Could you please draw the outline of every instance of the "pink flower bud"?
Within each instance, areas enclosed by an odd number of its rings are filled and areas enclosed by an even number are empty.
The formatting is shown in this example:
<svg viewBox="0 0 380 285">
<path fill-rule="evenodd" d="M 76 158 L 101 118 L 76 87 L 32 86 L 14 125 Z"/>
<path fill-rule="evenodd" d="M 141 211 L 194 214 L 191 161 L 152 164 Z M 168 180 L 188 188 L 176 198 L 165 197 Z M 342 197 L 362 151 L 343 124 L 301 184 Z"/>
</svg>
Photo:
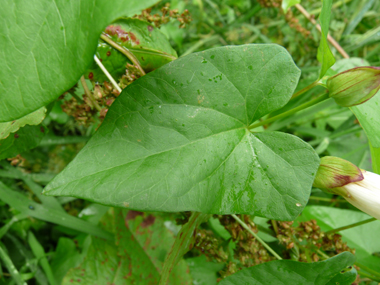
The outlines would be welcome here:
<svg viewBox="0 0 380 285">
<path fill-rule="evenodd" d="M 345 107 L 349 107 L 361 104 L 373 97 L 380 89 L 380 67 L 357 67 L 345 71 L 329 78 L 326 83 L 329 91 L 329 96 L 333 98 L 338 105 Z"/>
<path fill-rule="evenodd" d="M 340 158 L 327 156 L 322 158 L 313 186 L 321 189 L 326 190 L 330 193 L 341 195 L 350 203 L 364 212 L 380 220 L 380 175 L 360 169 L 352 163 Z"/>
</svg>

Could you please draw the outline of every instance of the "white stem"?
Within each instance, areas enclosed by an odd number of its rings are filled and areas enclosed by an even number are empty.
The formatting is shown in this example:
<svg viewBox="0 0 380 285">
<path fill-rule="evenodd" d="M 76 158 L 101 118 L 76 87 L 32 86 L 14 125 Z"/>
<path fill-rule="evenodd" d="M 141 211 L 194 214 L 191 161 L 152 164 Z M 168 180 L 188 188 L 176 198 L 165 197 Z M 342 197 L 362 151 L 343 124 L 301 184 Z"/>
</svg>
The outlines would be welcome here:
<svg viewBox="0 0 380 285">
<path fill-rule="evenodd" d="M 111 75 L 104 66 L 101 62 L 97 57 L 95 54 L 94 57 L 95 61 L 107 77 L 111 82 L 116 89 L 117 89 L 121 94 L 122 90 L 116 82 Z"/>
</svg>

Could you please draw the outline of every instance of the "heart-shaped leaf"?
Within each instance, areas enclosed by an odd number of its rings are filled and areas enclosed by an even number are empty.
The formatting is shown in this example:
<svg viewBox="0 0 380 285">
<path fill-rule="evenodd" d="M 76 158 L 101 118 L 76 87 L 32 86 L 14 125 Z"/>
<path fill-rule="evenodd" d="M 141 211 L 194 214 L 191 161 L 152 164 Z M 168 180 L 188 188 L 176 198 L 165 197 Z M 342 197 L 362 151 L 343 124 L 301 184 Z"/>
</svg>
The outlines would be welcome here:
<svg viewBox="0 0 380 285">
<path fill-rule="evenodd" d="M 180 58 L 141 78 L 126 88 L 113 104 L 99 130 L 69 166 L 50 183 L 45 190 L 45 194 L 82 197 L 100 203 L 142 210 L 167 211 L 194 211 L 219 214 L 244 213 L 282 220 L 295 219 L 307 202 L 319 159 L 311 147 L 300 139 L 291 135 L 275 132 L 253 133 L 248 127 L 259 118 L 283 106 L 290 98 L 297 84 L 300 72 L 285 49 L 276 45 L 245 45 L 217 48 Z"/>
<path fill-rule="evenodd" d="M 74 85 L 92 61 L 101 31 L 116 18 L 123 16 L 132 16 L 142 10 L 156 3 L 158 0 L 116 0 L 111 2 L 107 0 L 85 1 L 30 0 L 22 3 L 9 0 L 3 1 L 0 11 L 0 25 L 1 29 L 0 52 L 0 99 L 2 106 L 0 110 L 0 122 L 8 122 L 24 116 L 51 102 Z"/>
<path fill-rule="evenodd" d="M 356 278 L 356 270 L 352 266 L 355 261 L 355 256 L 348 252 L 343 252 L 341 254 L 320 262 L 310 263 L 305 263 L 288 260 L 272 261 L 248 268 L 242 270 L 226 278 L 219 283 L 221 285 L 230 285 L 247 284 L 251 285 L 272 284 L 314 285 L 320 285 L 337 284 L 346 285 L 351 284 Z"/>
</svg>

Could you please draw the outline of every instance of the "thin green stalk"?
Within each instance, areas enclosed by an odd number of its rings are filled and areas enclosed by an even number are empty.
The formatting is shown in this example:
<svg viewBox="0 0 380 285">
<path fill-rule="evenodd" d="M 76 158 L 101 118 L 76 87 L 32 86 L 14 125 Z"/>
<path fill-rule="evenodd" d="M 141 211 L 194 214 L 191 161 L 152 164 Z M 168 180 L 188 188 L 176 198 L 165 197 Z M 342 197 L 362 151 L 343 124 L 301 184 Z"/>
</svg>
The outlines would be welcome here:
<svg viewBox="0 0 380 285">
<path fill-rule="evenodd" d="M 19 272 L 8 255 L 5 251 L 1 243 L 0 246 L 0 260 L 1 260 L 3 265 L 7 268 L 8 271 L 11 275 L 13 279 L 18 285 L 27 285 L 27 284 L 23 279 Z"/>
<path fill-rule="evenodd" d="M 230 215 L 245 229 L 250 233 L 274 256 L 279 260 L 282 260 L 282 258 L 267 244 L 255 233 L 238 217 L 234 214 Z"/>
<path fill-rule="evenodd" d="M 101 111 L 101 107 L 99 106 L 97 102 L 93 96 L 92 92 L 89 89 L 85 80 L 84 76 L 83 75 L 80 79 L 82 85 L 85 93 L 88 97 L 90 100 L 92 104 L 99 112 Z"/>
<path fill-rule="evenodd" d="M 321 201 L 326 202 L 333 202 L 348 203 L 346 200 L 342 199 L 335 199 L 320 197 L 315 196 L 311 196 L 310 195 L 309 200 Z"/>
<path fill-rule="evenodd" d="M 262 6 L 260 4 L 256 4 L 254 7 L 245 14 L 235 20 L 235 21 L 230 24 L 230 26 L 234 26 L 234 25 L 243 23 L 247 21 L 251 18 L 262 9 Z"/>
<path fill-rule="evenodd" d="M 202 46 L 207 43 L 215 40 L 219 40 L 221 36 L 217 35 L 210 36 L 212 35 L 209 36 L 200 40 L 184 52 L 181 56 L 181 57 L 192 53 Z"/>
<path fill-rule="evenodd" d="M 358 262 L 355 262 L 355 265 L 359 267 L 365 271 L 366 271 L 371 274 L 380 278 L 380 273 Z"/>
<path fill-rule="evenodd" d="M 358 274 L 361 276 L 369 278 L 377 282 L 380 282 L 380 278 L 376 278 L 375 276 L 368 274 L 362 271 L 358 271 Z"/>
<path fill-rule="evenodd" d="M 75 144 L 79 143 L 86 142 L 90 139 L 90 137 L 84 136 L 70 136 L 64 137 L 54 136 L 50 136 L 48 135 L 43 138 L 39 146 L 49 146 L 53 145 L 70 144 Z"/>
<path fill-rule="evenodd" d="M 271 220 L 272 225 L 275 233 L 276 235 L 276 237 L 279 233 L 277 223 L 275 220 Z"/>
<path fill-rule="evenodd" d="M 355 133 L 362 130 L 362 128 L 360 127 L 355 127 L 353 128 L 339 132 L 328 137 L 330 140 L 335 139 L 342 136 L 353 133 Z M 313 140 L 309 142 L 308 143 L 313 146 L 317 145 L 322 142 L 322 141 L 324 138 L 321 139 Z"/>
<path fill-rule="evenodd" d="M 19 221 L 28 217 L 28 216 L 22 213 L 13 216 L 11 220 L 6 224 L 2 227 L 0 229 L 0 239 L 6 234 L 9 229 L 15 222 Z"/>
<path fill-rule="evenodd" d="M 112 40 L 109 36 L 104 33 L 100 36 L 101 39 L 117 50 L 125 55 L 140 72 L 142 76 L 146 74 L 142 67 L 141 67 L 140 63 L 133 53 L 132 53 L 126 48 L 121 46 Z"/>
<path fill-rule="evenodd" d="M 108 71 L 96 55 L 94 55 L 94 59 L 97 64 L 110 81 L 114 87 L 118 90 L 118 91 L 120 94 L 122 90 L 119 86 L 115 80 Z"/>
<path fill-rule="evenodd" d="M 331 258 L 330 257 L 319 249 L 316 249 L 316 252 L 320 254 L 323 258 L 327 259 Z"/>
<path fill-rule="evenodd" d="M 291 99 L 293 99 L 312 89 L 313 88 L 318 85 L 318 81 L 316 81 L 314 82 L 302 89 L 292 95 Z"/>
<path fill-rule="evenodd" d="M 312 106 L 321 102 L 325 100 L 329 99 L 329 97 L 327 93 L 315 99 L 301 105 L 295 108 L 283 113 L 268 119 L 249 126 L 249 129 L 253 129 L 258 127 L 272 122 L 283 118 L 291 115 L 297 112 Z"/>
<path fill-rule="evenodd" d="M 30 231 L 28 236 L 28 240 L 29 246 L 30 246 L 35 257 L 37 258 L 38 262 L 41 266 L 45 273 L 50 285 L 55 285 L 56 283 L 54 275 L 50 265 L 48 261 L 47 256 L 42 246 L 38 241 L 32 232 Z"/>
<path fill-rule="evenodd" d="M 331 234 L 342 231 L 348 229 L 356 227 L 370 222 L 376 221 L 376 218 L 371 218 L 360 222 L 354 223 L 346 226 L 331 230 L 326 232 L 326 234 Z"/>
</svg>

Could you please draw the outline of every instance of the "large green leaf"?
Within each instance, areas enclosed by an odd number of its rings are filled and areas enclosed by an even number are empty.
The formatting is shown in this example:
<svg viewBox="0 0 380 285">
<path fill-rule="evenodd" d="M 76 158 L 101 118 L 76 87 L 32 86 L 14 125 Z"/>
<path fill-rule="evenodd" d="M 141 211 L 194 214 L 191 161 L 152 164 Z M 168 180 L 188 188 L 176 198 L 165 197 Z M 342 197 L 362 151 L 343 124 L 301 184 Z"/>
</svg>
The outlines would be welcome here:
<svg viewBox="0 0 380 285">
<path fill-rule="evenodd" d="M 71 269 L 64 278 L 62 284 L 126 284 L 158 284 L 164 260 L 174 241 L 172 234 L 166 228 L 162 219 L 149 214 L 134 211 L 116 210 L 111 209 L 104 217 L 101 222 L 106 228 L 114 232 L 116 239 L 116 243 L 93 237 L 92 242 L 87 252 L 87 255 L 82 264 L 78 267 Z M 191 280 L 186 262 L 183 260 L 171 271 L 170 284 L 191 284 Z"/>
<path fill-rule="evenodd" d="M 330 21 L 331 15 L 332 4 L 332 0 L 322 0 L 322 8 L 321 13 L 319 19 L 321 26 L 321 38 L 320 43 L 318 48 L 317 59 L 321 64 L 321 68 L 319 78 L 322 78 L 326 73 L 329 68 L 334 65 L 335 59 L 329 47 L 327 39 Z"/>
<path fill-rule="evenodd" d="M 9 135 L 6 139 L 0 140 L 0 160 L 6 158 L 10 158 L 15 156 L 25 151 L 33 148 L 39 145 L 44 136 L 47 131 L 46 127 L 40 126 L 35 126 L 27 125 L 20 129 L 14 134 Z"/>
<path fill-rule="evenodd" d="M 41 0 L 33 0 L 22 2 L 11 0 L 4 0 L 0 10 L 0 76 L 1 80 L 0 89 L 0 100 L 2 104 L 0 111 L 0 122 L 8 122 L 24 116 L 51 102 L 75 84 L 91 62 L 96 49 L 98 38 L 102 30 L 115 19 L 121 16 L 133 15 L 157 2 L 157 0 L 116 0 L 111 3 L 107 0 L 87 1 Z"/>
<path fill-rule="evenodd" d="M 370 144 L 370 148 L 372 161 L 372 168 L 375 173 L 380 174 L 380 147 L 376 148 L 371 145 L 371 143 L 368 144 Z"/>
<path fill-rule="evenodd" d="M 350 108 L 358 119 L 360 123 L 367 135 L 373 147 L 380 148 L 380 111 L 379 113 L 380 107 L 380 91 L 375 96 L 363 104 L 356 106 Z"/>
<path fill-rule="evenodd" d="M 380 221 L 376 221 L 339 232 L 342 236 L 343 241 L 347 242 L 348 246 L 355 249 L 355 253 L 358 262 L 380 273 L 380 257 L 374 255 L 375 253 L 380 252 L 380 245 L 379 241 L 380 231 Z M 298 220 L 301 221 L 306 221 L 315 218 L 323 231 L 327 231 L 345 226 L 371 218 L 370 216 L 361 212 L 321 206 L 307 206 Z"/>
<path fill-rule="evenodd" d="M 142 210 L 167 211 L 194 211 L 219 214 L 244 213 L 282 220 L 293 220 L 306 204 L 319 160 L 313 149 L 297 137 L 287 134 L 275 132 L 254 133 L 247 127 L 261 117 L 283 106 L 289 100 L 296 86 L 300 72 L 285 49 L 276 45 L 245 45 L 217 48 L 180 58 L 144 76 L 126 88 L 113 104 L 99 130 L 69 166 L 46 187 L 44 194 L 82 197 L 99 203 Z"/>
<path fill-rule="evenodd" d="M 219 283 L 221 285 L 234 285 L 247 284 L 251 285 L 274 284 L 308 285 L 321 285 L 334 284 L 347 285 L 352 284 L 356 277 L 356 270 L 352 267 L 345 269 L 348 267 L 353 265 L 355 261 L 355 256 L 348 252 L 345 252 L 321 262 L 309 263 L 305 263 L 288 260 L 272 261 L 248 268 L 242 270 L 226 278 Z"/>
<path fill-rule="evenodd" d="M 43 107 L 36 111 L 21 118 L 20 119 L 4 123 L 0 123 L 0 140 L 2 140 L 8 137 L 10 133 L 13 133 L 17 131 L 22 127 L 26 125 L 37 125 L 41 123 L 45 117 L 46 115 L 46 109 L 47 108 Z"/>
</svg>

